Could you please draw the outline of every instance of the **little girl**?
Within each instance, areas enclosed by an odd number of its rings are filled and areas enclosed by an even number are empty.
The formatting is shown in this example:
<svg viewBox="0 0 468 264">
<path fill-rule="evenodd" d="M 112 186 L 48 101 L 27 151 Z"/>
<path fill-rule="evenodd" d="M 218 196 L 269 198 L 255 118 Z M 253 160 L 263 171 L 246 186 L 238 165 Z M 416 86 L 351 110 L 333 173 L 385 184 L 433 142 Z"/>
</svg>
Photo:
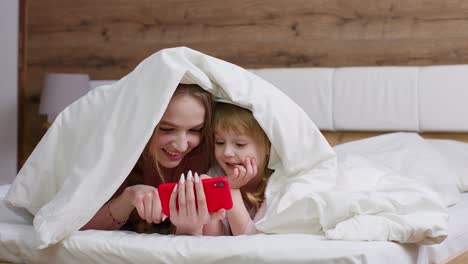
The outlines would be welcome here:
<svg viewBox="0 0 468 264">
<path fill-rule="evenodd" d="M 208 175 L 215 176 L 225 175 L 230 185 L 233 202 L 233 208 L 227 212 L 227 221 L 224 221 L 224 225 L 217 223 L 206 225 L 204 229 L 204 234 L 209 235 L 225 235 L 231 233 L 232 235 L 253 234 L 258 233 L 255 227 L 254 222 L 260 219 L 264 215 L 266 207 L 263 202 L 265 189 L 268 177 L 271 175 L 272 171 L 267 168 L 270 150 L 270 141 L 263 130 L 253 116 L 252 112 L 246 109 L 231 104 L 223 103 L 217 103 L 214 110 L 213 123 L 215 147 L 215 158 L 217 162 L 217 166 L 211 169 Z"/>
</svg>

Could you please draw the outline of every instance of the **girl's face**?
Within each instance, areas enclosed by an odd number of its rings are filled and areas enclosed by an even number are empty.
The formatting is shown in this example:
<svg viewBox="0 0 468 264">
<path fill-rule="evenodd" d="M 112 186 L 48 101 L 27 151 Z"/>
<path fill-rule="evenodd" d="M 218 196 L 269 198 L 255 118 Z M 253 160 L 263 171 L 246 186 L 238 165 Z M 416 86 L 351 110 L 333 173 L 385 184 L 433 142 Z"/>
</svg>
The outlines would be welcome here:
<svg viewBox="0 0 468 264">
<path fill-rule="evenodd" d="M 222 168 L 226 175 L 232 174 L 236 164 L 245 167 L 244 164 L 246 158 L 254 158 L 260 171 L 265 165 L 266 154 L 264 149 L 249 136 L 244 133 L 237 133 L 233 131 L 215 131 L 215 157 L 218 163 Z"/>
<path fill-rule="evenodd" d="M 153 139 L 150 146 L 150 152 L 156 157 L 157 161 L 162 167 L 169 168 L 173 168 L 177 167 L 188 153 L 200 144 L 202 137 L 201 132 L 205 122 L 205 115 L 206 111 L 202 103 L 198 100 L 188 95 L 180 95 L 172 98 L 166 110 L 153 135 Z"/>
</svg>

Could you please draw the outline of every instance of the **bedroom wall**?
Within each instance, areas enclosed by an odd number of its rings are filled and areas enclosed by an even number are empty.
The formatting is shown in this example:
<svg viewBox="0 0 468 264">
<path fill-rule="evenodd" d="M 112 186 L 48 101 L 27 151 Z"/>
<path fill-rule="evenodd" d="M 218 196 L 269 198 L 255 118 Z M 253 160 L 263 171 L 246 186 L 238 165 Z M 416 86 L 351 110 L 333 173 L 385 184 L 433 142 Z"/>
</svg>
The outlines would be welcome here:
<svg viewBox="0 0 468 264">
<path fill-rule="evenodd" d="M 0 4 L 0 89 L 1 93 L 0 102 L 0 185 L 4 184 L 11 183 L 16 175 L 17 167 L 17 150 L 18 130 L 17 126 L 18 110 L 18 30 L 19 3 L 18 0 L 1 0 Z"/>
<path fill-rule="evenodd" d="M 28 11 L 28 68 L 25 105 L 24 132 L 21 161 L 25 160 L 45 132 L 44 123 L 46 118 L 37 114 L 42 81 L 45 72 L 66 72 L 89 73 L 92 79 L 117 79 L 129 72 L 143 59 L 161 48 L 184 45 L 248 68 L 273 67 L 393 65 L 468 64 L 468 2 L 455 0 L 381 0 L 287 0 L 265 1 L 254 0 L 220 1 L 215 0 L 199 1 L 183 0 L 177 1 L 149 0 L 99 0 L 44 0 L 30 1 Z"/>
</svg>

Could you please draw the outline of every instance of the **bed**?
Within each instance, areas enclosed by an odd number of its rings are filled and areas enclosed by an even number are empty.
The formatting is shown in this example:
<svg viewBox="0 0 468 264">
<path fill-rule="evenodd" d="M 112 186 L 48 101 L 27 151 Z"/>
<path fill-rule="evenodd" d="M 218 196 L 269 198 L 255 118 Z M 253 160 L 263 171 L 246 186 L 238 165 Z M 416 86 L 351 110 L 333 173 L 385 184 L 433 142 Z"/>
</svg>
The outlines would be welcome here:
<svg viewBox="0 0 468 264">
<path fill-rule="evenodd" d="M 441 263 L 462 263 L 467 258 L 465 252 L 468 247 L 468 227 L 465 220 L 468 215 L 468 193 L 463 193 L 456 204 L 448 208 L 450 218 L 447 237 L 442 243 L 433 245 L 402 244 L 383 241 L 352 241 L 328 240 L 322 235 L 290 234 L 244 236 L 238 237 L 185 237 L 139 234 L 121 231 L 78 231 L 57 244 L 45 249 L 37 249 L 34 242 L 37 238 L 31 223 L 32 218 L 11 210 L 2 201 L 0 209 L 0 260 L 12 262 L 54 263 L 111 262 L 115 263 L 142 262 L 172 263 L 179 262 L 214 263 L 220 262 L 231 263 L 245 262 L 250 263 Z M 300 105 L 326 136 L 339 155 L 350 149 L 358 149 L 365 145 L 369 146 L 368 141 L 355 141 L 362 138 L 379 134 L 379 132 L 341 132 L 346 131 L 467 131 L 468 123 L 459 121 L 468 113 L 467 107 L 463 103 L 467 95 L 463 86 L 468 66 L 407 67 L 323 68 L 257 69 L 251 71 L 275 85 Z M 431 140 L 420 139 L 426 146 L 446 160 L 448 168 L 454 168 L 462 175 L 468 175 L 464 162 L 468 157 L 468 144 L 459 141 Z M 467 133 L 448 133 L 448 137 L 468 142 Z M 389 134 L 395 144 L 399 137 L 414 133 Z M 0 186 L 0 197 L 4 196 L 10 186 Z M 432 163 L 422 160 L 418 168 L 431 167 Z M 113 81 L 91 82 L 91 87 L 108 83 Z M 427 137 L 442 137 L 442 134 L 426 133 Z M 434 104 L 439 104 L 443 109 L 434 113 Z M 443 84 L 448 89 L 440 90 L 441 80 L 446 80 Z M 379 100 L 384 93 L 386 101 Z M 442 99 L 438 95 L 445 93 Z"/>
<path fill-rule="evenodd" d="M 461 201 L 449 208 L 449 236 L 440 244 L 430 245 L 403 244 L 381 241 L 342 241 L 328 240 L 319 235 L 294 234 L 245 236 L 237 237 L 180 237 L 152 234 L 139 234 L 123 231 L 79 231 L 54 246 L 40 250 L 35 247 L 35 232 L 30 218 L 19 215 L 4 204 L 3 198 L 10 185 L 1 185 L 0 190 L 0 255 L 2 261 L 21 263 L 96 263 L 100 262 L 127 263 L 137 260 L 154 263 L 183 263 L 187 262 L 204 263 L 237 263 L 241 261 L 247 263 L 444 263 L 454 256 L 463 253 L 468 247 L 468 226 L 465 221 L 468 216 L 468 193 L 463 193 Z M 465 262 L 453 260 L 448 263 L 463 263 Z"/>
</svg>

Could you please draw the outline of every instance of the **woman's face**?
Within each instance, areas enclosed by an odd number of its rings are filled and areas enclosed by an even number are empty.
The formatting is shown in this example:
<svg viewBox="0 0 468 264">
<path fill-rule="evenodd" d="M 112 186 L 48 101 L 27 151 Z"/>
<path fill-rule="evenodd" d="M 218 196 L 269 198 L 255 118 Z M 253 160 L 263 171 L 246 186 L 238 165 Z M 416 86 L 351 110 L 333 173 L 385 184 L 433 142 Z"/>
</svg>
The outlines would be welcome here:
<svg viewBox="0 0 468 264">
<path fill-rule="evenodd" d="M 185 156 L 192 150 L 200 144 L 202 136 L 202 129 L 205 124 L 205 109 L 203 105 L 200 101 L 189 95 L 182 94 L 172 98 L 161 120 L 157 126 L 150 146 L 150 150 L 153 155 L 161 166 L 167 168 L 173 168 L 177 167 Z"/>
</svg>

